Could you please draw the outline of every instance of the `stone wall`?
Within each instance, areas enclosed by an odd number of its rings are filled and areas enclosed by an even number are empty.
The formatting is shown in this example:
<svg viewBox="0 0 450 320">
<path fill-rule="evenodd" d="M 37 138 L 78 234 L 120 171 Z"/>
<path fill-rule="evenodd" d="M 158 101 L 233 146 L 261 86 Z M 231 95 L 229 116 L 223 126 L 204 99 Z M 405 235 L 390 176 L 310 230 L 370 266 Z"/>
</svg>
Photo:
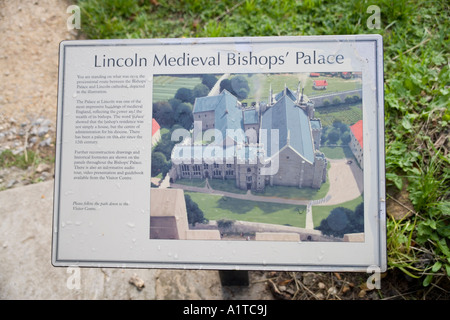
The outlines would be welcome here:
<svg viewBox="0 0 450 320">
<path fill-rule="evenodd" d="M 354 97 L 352 96 L 357 96 L 361 98 L 362 98 L 362 89 L 358 89 L 356 90 L 352 90 L 341 92 L 332 93 L 318 96 L 313 96 L 308 98 L 314 103 L 315 108 L 324 106 L 324 101 L 329 101 L 330 104 L 333 104 L 333 99 L 338 98 L 343 102 L 344 102 L 346 97 L 349 96 Z"/>
</svg>

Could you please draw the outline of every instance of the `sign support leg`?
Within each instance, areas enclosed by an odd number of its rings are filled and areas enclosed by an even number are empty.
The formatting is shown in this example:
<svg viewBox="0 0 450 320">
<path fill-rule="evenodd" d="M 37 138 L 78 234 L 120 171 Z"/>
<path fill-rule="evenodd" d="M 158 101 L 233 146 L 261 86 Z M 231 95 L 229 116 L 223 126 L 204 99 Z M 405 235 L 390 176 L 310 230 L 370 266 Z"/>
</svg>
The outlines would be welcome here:
<svg viewBox="0 0 450 320">
<path fill-rule="evenodd" d="M 249 286 L 249 273 L 248 271 L 240 270 L 220 270 L 219 273 L 222 286 Z"/>
</svg>

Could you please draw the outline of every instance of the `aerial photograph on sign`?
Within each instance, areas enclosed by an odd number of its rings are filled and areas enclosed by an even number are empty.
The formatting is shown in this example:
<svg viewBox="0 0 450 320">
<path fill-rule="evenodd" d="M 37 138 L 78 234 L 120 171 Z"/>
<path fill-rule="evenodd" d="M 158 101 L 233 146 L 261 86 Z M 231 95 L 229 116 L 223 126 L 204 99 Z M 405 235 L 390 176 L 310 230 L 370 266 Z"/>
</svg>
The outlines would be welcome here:
<svg viewBox="0 0 450 320">
<path fill-rule="evenodd" d="M 349 72 L 202 74 L 154 75 L 152 94 L 153 99 L 152 130 L 150 239 L 268 241 L 281 241 L 364 242 L 363 141 L 362 81 L 361 72 Z"/>
</svg>

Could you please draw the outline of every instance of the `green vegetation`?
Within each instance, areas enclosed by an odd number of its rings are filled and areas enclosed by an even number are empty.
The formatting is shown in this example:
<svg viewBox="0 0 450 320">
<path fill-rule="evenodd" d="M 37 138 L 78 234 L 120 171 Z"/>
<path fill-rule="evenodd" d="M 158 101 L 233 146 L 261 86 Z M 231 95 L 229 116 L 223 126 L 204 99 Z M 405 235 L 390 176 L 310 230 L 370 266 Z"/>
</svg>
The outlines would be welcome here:
<svg viewBox="0 0 450 320">
<path fill-rule="evenodd" d="M 289 199 L 308 200 L 312 200 L 321 199 L 325 197 L 329 190 L 330 184 L 328 180 L 324 183 L 323 183 L 320 189 L 304 188 L 300 189 L 296 187 L 278 186 L 273 186 L 267 185 L 262 193 L 258 193 L 257 195 Z"/>
<path fill-rule="evenodd" d="M 399 268 L 411 276 L 420 278 L 424 285 L 429 285 L 443 277 L 450 277 L 449 224 L 450 220 L 448 131 L 450 118 L 449 99 L 450 70 L 448 65 L 449 55 L 449 5 L 447 1 L 399 1 L 377 0 L 369 2 L 354 0 L 339 2 L 329 0 L 285 1 L 281 2 L 272 0 L 224 1 L 191 0 L 187 1 L 160 0 L 156 1 L 120 0 L 109 1 L 91 0 L 78 0 L 82 13 L 82 30 L 88 38 L 145 38 L 310 35 L 356 34 L 375 33 L 383 35 L 384 49 L 386 174 L 388 192 L 387 201 L 392 201 L 396 192 L 406 193 L 414 206 L 412 215 L 398 221 L 388 217 L 388 263 L 390 268 Z M 368 29 L 366 22 L 372 13 L 365 12 L 370 4 L 380 7 L 381 29 Z"/>
<path fill-rule="evenodd" d="M 207 223 L 207 219 L 205 219 L 203 212 L 199 207 L 197 203 L 193 201 L 192 201 L 191 197 L 187 194 L 184 195 L 185 198 L 186 208 L 188 220 L 188 223 L 194 225 L 194 227 L 196 223 Z"/>
<path fill-rule="evenodd" d="M 225 197 L 218 195 L 213 195 L 201 193 L 190 192 L 186 192 L 199 207 L 203 212 L 206 219 L 211 220 L 236 220 L 274 224 L 294 226 L 304 228 L 306 216 L 305 212 L 306 206 L 301 206 L 273 203 L 251 201 Z"/>
<path fill-rule="evenodd" d="M 166 101 L 174 97 L 178 88 L 182 88 L 194 89 L 195 86 L 202 83 L 200 77 L 185 77 L 163 76 L 155 76 L 153 79 L 153 102 L 162 101 Z"/>
<path fill-rule="evenodd" d="M 236 183 L 235 179 L 224 180 L 220 179 L 208 179 L 209 184 L 212 189 L 217 190 L 239 194 L 246 194 L 247 190 L 242 190 L 236 187 Z"/>
<path fill-rule="evenodd" d="M 342 238 L 345 234 L 350 233 L 359 233 L 364 232 L 364 203 L 361 203 L 353 210 L 343 207 L 334 208 L 326 218 L 322 220 L 320 224 L 316 229 L 321 231 L 325 235 L 329 235 Z"/>
<path fill-rule="evenodd" d="M 26 169 L 30 166 L 34 164 L 37 159 L 35 151 L 28 150 L 22 153 L 15 154 L 10 150 L 4 150 L 0 155 L 0 167 L 10 167 L 14 166 L 22 169 Z"/>
<path fill-rule="evenodd" d="M 327 158 L 332 159 L 341 159 L 345 158 L 354 159 L 354 156 L 349 146 L 334 146 L 332 147 L 321 147 L 320 150 L 324 153 Z"/>
<path fill-rule="evenodd" d="M 356 104 L 347 104 L 336 106 L 331 105 L 326 107 L 317 108 L 315 111 L 315 117 L 320 118 L 321 122 L 324 127 L 332 125 L 334 121 L 338 120 L 348 125 L 352 125 L 358 121 L 362 119 L 362 115 L 361 102 Z"/>
<path fill-rule="evenodd" d="M 318 205 L 312 206 L 312 212 L 313 216 L 314 228 L 316 228 L 320 226 L 321 222 L 329 216 L 331 211 L 339 207 L 344 208 L 351 210 L 355 210 L 357 206 L 363 202 L 363 198 L 364 197 L 360 196 L 359 197 L 353 200 L 343 203 L 335 205 L 329 206 L 320 206 Z"/>
</svg>

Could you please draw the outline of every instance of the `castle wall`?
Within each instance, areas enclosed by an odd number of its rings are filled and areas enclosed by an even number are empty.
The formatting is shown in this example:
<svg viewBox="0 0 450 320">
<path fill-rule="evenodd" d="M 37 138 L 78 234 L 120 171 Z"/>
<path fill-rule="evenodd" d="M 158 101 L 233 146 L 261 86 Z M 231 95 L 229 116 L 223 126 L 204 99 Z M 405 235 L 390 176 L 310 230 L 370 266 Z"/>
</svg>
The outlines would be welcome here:
<svg viewBox="0 0 450 320">
<path fill-rule="evenodd" d="M 194 113 L 193 115 L 194 121 L 201 121 L 202 123 L 202 130 L 212 129 L 214 128 L 215 120 L 215 114 L 213 109 L 212 111 L 198 112 Z"/>
</svg>

